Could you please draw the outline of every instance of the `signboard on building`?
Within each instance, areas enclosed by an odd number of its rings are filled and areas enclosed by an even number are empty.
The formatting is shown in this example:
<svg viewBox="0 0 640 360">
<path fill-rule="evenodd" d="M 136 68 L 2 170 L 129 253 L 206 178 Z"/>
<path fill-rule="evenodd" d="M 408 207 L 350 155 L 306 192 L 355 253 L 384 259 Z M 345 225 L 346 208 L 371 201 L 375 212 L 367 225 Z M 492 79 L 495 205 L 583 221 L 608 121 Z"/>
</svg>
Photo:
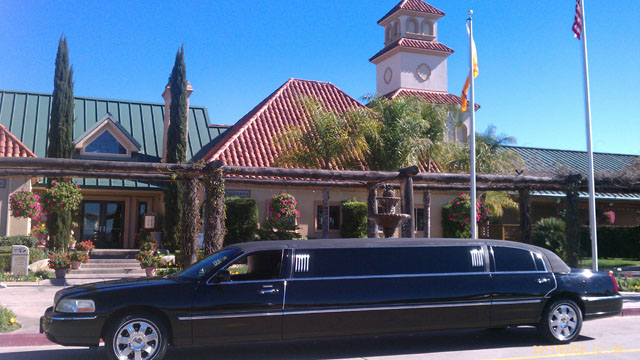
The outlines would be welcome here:
<svg viewBox="0 0 640 360">
<path fill-rule="evenodd" d="M 155 224 L 156 216 L 154 215 L 144 215 L 144 228 L 147 229 L 153 229 L 155 228 Z"/>
<path fill-rule="evenodd" d="M 11 273 L 17 276 L 25 276 L 28 274 L 29 256 L 29 248 L 25 246 L 21 245 L 13 245 L 12 250 Z"/>
</svg>

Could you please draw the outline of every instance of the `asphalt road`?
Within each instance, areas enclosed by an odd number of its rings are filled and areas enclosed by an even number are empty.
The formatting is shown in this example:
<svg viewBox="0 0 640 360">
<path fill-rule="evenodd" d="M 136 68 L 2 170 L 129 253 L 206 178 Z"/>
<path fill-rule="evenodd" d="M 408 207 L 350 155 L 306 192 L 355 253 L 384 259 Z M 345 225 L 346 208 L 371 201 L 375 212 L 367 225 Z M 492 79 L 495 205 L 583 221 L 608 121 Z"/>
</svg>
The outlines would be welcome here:
<svg viewBox="0 0 640 360">
<path fill-rule="evenodd" d="M 351 338 L 305 342 L 289 342 L 252 345 L 242 345 L 199 348 L 178 348 L 169 350 L 166 360 L 203 359 L 266 359 L 270 360 L 283 359 L 302 359 L 306 360 L 327 359 L 389 359 L 400 360 L 417 359 L 472 360 L 501 360 L 554 359 L 635 360 L 640 358 L 640 317 L 616 317 L 586 322 L 578 339 L 569 346 L 542 346 L 534 328 L 527 327 L 511 328 L 501 331 L 488 330 L 484 329 L 440 332 L 403 336 L 389 336 L 370 338 Z M 93 350 L 82 348 L 66 348 L 59 346 L 45 346 L 41 347 L 0 348 L 0 359 L 14 360 L 40 359 L 38 360 L 97 359 L 104 358 L 104 347 Z"/>
</svg>

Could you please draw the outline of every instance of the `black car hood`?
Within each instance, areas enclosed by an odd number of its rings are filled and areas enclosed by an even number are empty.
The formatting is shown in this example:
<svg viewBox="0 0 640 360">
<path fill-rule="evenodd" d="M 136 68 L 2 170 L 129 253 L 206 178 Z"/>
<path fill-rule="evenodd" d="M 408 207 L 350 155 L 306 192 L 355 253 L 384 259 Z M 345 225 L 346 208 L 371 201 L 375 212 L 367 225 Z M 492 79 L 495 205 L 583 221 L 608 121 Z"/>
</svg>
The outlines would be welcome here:
<svg viewBox="0 0 640 360">
<path fill-rule="evenodd" d="M 62 290 L 57 293 L 57 298 L 75 295 L 114 290 L 120 290 L 128 288 L 153 287 L 158 286 L 170 286 L 179 283 L 183 284 L 187 281 L 174 278 L 162 278 L 158 277 L 154 278 L 147 278 L 141 277 L 139 278 L 132 278 L 115 280 L 91 283 L 69 287 Z"/>
</svg>

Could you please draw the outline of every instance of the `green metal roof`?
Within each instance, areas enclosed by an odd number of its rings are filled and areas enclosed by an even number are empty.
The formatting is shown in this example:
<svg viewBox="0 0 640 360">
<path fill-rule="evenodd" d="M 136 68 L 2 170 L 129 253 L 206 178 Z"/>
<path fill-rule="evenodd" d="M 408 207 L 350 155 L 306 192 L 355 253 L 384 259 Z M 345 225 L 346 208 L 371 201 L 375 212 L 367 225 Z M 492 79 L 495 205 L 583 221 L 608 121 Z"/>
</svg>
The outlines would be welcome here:
<svg viewBox="0 0 640 360">
<path fill-rule="evenodd" d="M 511 146 L 504 146 L 504 149 L 513 151 L 519 154 L 525 162 L 528 171 L 533 174 L 548 174 L 563 169 L 573 173 L 579 173 L 586 177 L 588 170 L 588 159 L 586 151 L 578 151 Z M 634 164 L 640 158 L 636 155 L 604 153 L 594 153 L 594 165 L 596 173 L 602 173 L 620 171 Z M 640 194 L 634 193 L 607 193 L 595 192 L 596 200 L 605 201 L 636 202 L 640 202 Z M 565 192 L 553 191 L 534 191 L 531 195 L 542 198 L 561 198 L 566 196 Z M 584 192 L 579 192 L 579 199 L 584 200 L 588 199 L 588 193 Z"/>
<path fill-rule="evenodd" d="M 565 169 L 570 172 L 575 173 L 579 173 L 586 176 L 588 169 L 588 160 L 587 153 L 583 151 L 548 149 L 514 146 L 503 146 L 504 149 L 513 151 L 519 154 L 525 162 L 528 171 L 533 174 L 549 174 L 561 169 Z M 594 169 L 596 173 L 619 171 L 630 166 L 639 158 L 637 155 L 602 153 L 594 153 Z"/>
<path fill-rule="evenodd" d="M 108 113 L 115 122 L 140 144 L 140 150 L 135 161 L 158 162 L 162 159 L 164 107 L 164 103 L 154 103 L 82 97 L 75 97 L 74 127 L 73 132 L 74 140 L 78 139 Z M 48 144 L 48 129 L 52 94 L 0 90 L 0 122 L 24 144 L 39 157 L 45 157 Z M 212 125 L 209 120 L 207 108 L 202 106 L 190 106 L 188 125 L 188 161 L 198 161 L 229 127 L 222 125 Z M 158 189 L 160 184 L 146 182 L 103 179 L 75 179 L 80 185 L 88 187 L 119 187 L 143 189 Z"/>
</svg>

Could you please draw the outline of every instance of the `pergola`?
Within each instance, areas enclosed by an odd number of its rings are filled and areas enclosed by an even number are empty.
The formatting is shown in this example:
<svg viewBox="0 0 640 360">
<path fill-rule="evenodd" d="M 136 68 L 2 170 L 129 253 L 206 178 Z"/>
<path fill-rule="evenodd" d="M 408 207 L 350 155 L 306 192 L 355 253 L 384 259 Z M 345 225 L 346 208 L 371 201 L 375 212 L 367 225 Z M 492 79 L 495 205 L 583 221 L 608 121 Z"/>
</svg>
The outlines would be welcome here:
<svg viewBox="0 0 640 360">
<path fill-rule="evenodd" d="M 402 237 L 415 237 L 414 219 L 412 213 L 414 190 L 423 191 L 425 207 L 425 225 L 430 223 L 430 191 L 463 191 L 469 189 L 470 174 L 436 173 L 419 173 L 417 166 L 391 171 L 364 171 L 261 167 L 223 166 L 220 162 L 179 164 L 48 158 L 3 158 L 0 164 L 0 177 L 37 177 L 70 178 L 76 177 L 171 182 L 178 181 L 197 181 L 205 183 L 205 244 L 212 244 L 212 248 L 220 248 L 224 234 L 223 212 L 219 210 L 224 203 L 224 191 L 210 191 L 211 184 L 225 182 L 264 185 L 293 186 L 314 186 L 324 188 L 324 196 L 328 197 L 328 187 L 366 188 L 368 192 L 368 209 L 370 214 L 377 213 L 376 190 L 380 183 L 388 183 L 401 188 L 403 211 L 411 216 L 403 228 Z M 481 191 L 515 191 L 519 193 L 521 240 L 531 242 L 531 191 L 547 190 L 567 192 L 567 208 L 577 208 L 577 191 L 587 188 L 582 176 L 577 174 L 542 176 L 477 174 L 477 189 Z M 640 191 L 640 177 L 629 177 L 601 176 L 595 180 L 598 191 L 627 193 Z M 376 226 L 369 222 L 369 237 L 376 237 Z M 424 235 L 429 237 L 428 227 Z"/>
</svg>

